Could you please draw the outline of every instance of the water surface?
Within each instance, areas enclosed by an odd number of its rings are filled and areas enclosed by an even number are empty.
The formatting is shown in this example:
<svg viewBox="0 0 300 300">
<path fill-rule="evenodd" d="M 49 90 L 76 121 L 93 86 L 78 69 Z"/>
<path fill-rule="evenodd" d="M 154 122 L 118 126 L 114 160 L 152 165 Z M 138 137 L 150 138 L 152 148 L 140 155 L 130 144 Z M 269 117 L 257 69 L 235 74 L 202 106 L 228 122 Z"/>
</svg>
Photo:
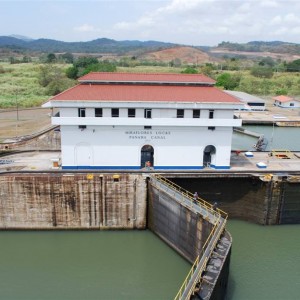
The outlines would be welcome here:
<svg viewBox="0 0 300 300">
<path fill-rule="evenodd" d="M 190 267 L 189 263 L 182 258 L 150 231 L 62 231 L 24 232 L 0 231 L 0 269 L 0 299 L 26 300 L 45 299 L 57 300 L 78 299 L 82 300 L 97 299 L 173 299 L 177 292 Z"/>
<path fill-rule="evenodd" d="M 264 135 L 268 142 L 266 150 L 275 149 L 284 149 L 292 151 L 300 151 L 300 128 L 295 127 L 260 126 L 256 125 L 241 126 L 248 130 Z M 234 132 L 232 142 L 232 149 L 247 150 L 253 150 L 253 145 L 257 142 L 257 138 L 252 137 L 239 133 Z"/>
<path fill-rule="evenodd" d="M 226 300 L 296 300 L 300 299 L 300 225 L 265 226 L 247 223 L 243 221 L 231 220 L 227 226 L 233 238 L 233 242 L 230 271 L 229 286 Z"/>
</svg>

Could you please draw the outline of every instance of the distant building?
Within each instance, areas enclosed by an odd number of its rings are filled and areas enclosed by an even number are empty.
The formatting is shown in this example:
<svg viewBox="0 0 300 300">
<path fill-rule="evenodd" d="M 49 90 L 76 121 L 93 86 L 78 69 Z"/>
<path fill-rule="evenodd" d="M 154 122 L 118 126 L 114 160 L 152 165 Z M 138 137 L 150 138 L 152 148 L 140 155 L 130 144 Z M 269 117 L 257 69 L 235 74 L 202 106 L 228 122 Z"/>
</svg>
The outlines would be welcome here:
<svg viewBox="0 0 300 300">
<path fill-rule="evenodd" d="M 233 96 L 237 97 L 240 101 L 244 103 L 244 107 L 241 108 L 241 110 L 248 110 L 259 111 L 263 111 L 266 109 L 264 100 L 256 96 L 254 96 L 244 92 L 236 91 L 225 90 L 224 92 L 225 92 Z"/>
<path fill-rule="evenodd" d="M 286 108 L 299 108 L 300 106 L 300 102 L 296 100 L 293 98 L 287 96 L 281 95 L 279 96 L 273 97 L 273 100 L 275 100 L 274 105 L 279 107 Z"/>
<path fill-rule="evenodd" d="M 149 169 L 176 170 L 194 169 L 198 170 L 208 166 L 217 169 L 230 169 L 231 144 L 233 127 L 241 126 L 241 120 L 234 118 L 233 113 L 243 105 L 238 99 L 214 87 L 214 80 L 200 74 L 149 74 L 127 73 L 91 73 L 80 78 L 78 85 L 63 92 L 51 98 L 43 107 L 59 108 L 59 116 L 52 117 L 52 123 L 61 127 L 62 169 L 122 169 L 137 170 L 143 168 Z"/>
</svg>

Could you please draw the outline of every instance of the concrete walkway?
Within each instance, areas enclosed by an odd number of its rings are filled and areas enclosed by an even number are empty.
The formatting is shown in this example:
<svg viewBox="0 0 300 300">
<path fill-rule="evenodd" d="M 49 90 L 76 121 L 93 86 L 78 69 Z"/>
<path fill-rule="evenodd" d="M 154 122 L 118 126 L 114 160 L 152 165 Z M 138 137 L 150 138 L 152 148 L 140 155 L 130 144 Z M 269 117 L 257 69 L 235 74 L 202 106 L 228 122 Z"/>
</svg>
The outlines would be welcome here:
<svg viewBox="0 0 300 300">
<path fill-rule="evenodd" d="M 247 157 L 243 151 L 238 154 L 233 152 L 231 156 L 231 168 L 228 170 L 218 170 L 211 168 L 205 168 L 201 170 L 193 171 L 192 170 L 184 171 L 189 173 L 218 172 L 257 172 L 261 171 L 274 172 L 291 172 L 300 171 L 300 152 L 291 152 L 291 159 L 283 159 L 272 156 L 269 156 L 269 152 L 252 152 L 254 157 Z M 60 159 L 61 154 L 57 151 L 37 151 L 35 152 L 24 152 L 0 157 L 0 172 L 11 171 L 28 171 L 32 170 L 41 171 L 53 170 L 53 159 Z M 183 172 L 183 170 L 164 171 L 160 170 L 159 173 L 174 173 Z M 267 168 L 259 168 L 256 164 L 261 162 L 265 164 Z M 115 173 L 120 171 L 111 170 Z M 137 171 L 138 172 L 144 171 L 146 170 Z"/>
</svg>

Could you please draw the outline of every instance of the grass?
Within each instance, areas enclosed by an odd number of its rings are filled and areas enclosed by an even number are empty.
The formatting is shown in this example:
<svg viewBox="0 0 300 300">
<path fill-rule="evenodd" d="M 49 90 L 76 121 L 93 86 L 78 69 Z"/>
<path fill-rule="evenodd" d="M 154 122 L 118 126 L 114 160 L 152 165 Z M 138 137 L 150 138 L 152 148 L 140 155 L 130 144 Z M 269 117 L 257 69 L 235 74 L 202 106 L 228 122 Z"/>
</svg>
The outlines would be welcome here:
<svg viewBox="0 0 300 300">
<path fill-rule="evenodd" d="M 39 68 L 40 64 L 36 63 L 18 64 L 11 64 L 2 62 L 0 65 L 1 72 L 0 79 L 0 108 L 9 108 L 18 106 L 21 107 L 32 107 L 39 106 L 47 99 L 52 95 L 47 94 L 47 90 L 39 84 L 38 80 Z M 59 65 L 60 67 L 65 68 L 68 66 L 66 65 Z"/>
<path fill-rule="evenodd" d="M 40 106 L 43 102 L 51 97 L 46 88 L 41 86 L 38 81 L 39 70 L 40 64 L 36 62 L 23 64 L 10 64 L 6 62 L 0 62 L 0 108 L 12 108 L 17 106 L 22 107 L 35 107 Z M 271 79 L 256 78 L 249 74 L 249 71 L 240 71 L 241 77 L 242 78 L 239 85 L 236 90 L 247 92 L 256 95 L 271 95 L 273 96 L 284 91 L 289 95 L 295 96 L 300 95 L 300 73 L 275 73 Z M 184 68 L 165 66 L 135 66 L 133 67 L 117 67 L 117 72 L 161 73 L 180 73 Z M 54 66 L 65 69 L 70 65 L 64 64 L 57 64 Z M 218 76 L 217 72 L 211 76 L 214 77 Z"/>
</svg>

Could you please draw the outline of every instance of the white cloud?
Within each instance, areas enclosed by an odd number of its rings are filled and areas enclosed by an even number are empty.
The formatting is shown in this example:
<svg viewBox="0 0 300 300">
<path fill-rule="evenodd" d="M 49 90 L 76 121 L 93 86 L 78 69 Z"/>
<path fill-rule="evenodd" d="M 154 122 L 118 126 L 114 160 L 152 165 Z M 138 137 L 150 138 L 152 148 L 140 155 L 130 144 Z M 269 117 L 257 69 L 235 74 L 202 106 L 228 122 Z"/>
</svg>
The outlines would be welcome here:
<svg viewBox="0 0 300 300">
<path fill-rule="evenodd" d="M 262 7 L 269 8 L 275 8 L 279 7 L 280 4 L 278 3 L 281 1 L 269 0 L 262 0 L 264 1 L 260 1 L 259 5 Z"/>
<path fill-rule="evenodd" d="M 300 23 L 300 21 L 299 16 L 297 16 L 293 13 L 291 13 L 284 16 L 284 21 L 290 23 Z"/>
<path fill-rule="evenodd" d="M 106 28 L 106 35 L 112 38 L 119 39 L 150 39 L 197 45 L 202 44 L 213 45 L 223 40 L 230 40 L 234 42 L 246 42 L 250 40 L 258 40 L 265 39 L 269 40 L 276 39 L 286 40 L 287 36 L 291 39 L 298 39 L 298 35 L 300 20 L 295 13 L 298 2 L 294 0 L 207 0 L 166 0 L 161 2 L 152 9 L 150 9 L 134 17 L 129 17 L 124 13 L 128 20 L 120 18 L 113 24 Z M 84 24 L 75 28 L 76 31 L 89 34 L 93 32 L 99 34 L 104 32 L 103 26 L 97 25 Z M 131 3 L 134 0 L 127 0 Z"/>
<path fill-rule="evenodd" d="M 277 16 L 273 17 L 274 18 L 270 21 L 270 25 L 276 25 L 274 26 L 278 25 L 281 25 L 283 21 L 281 16 Z"/>
<path fill-rule="evenodd" d="M 94 26 L 88 24 L 84 24 L 80 26 L 74 28 L 75 31 L 82 32 L 95 32 L 96 30 Z"/>
</svg>

